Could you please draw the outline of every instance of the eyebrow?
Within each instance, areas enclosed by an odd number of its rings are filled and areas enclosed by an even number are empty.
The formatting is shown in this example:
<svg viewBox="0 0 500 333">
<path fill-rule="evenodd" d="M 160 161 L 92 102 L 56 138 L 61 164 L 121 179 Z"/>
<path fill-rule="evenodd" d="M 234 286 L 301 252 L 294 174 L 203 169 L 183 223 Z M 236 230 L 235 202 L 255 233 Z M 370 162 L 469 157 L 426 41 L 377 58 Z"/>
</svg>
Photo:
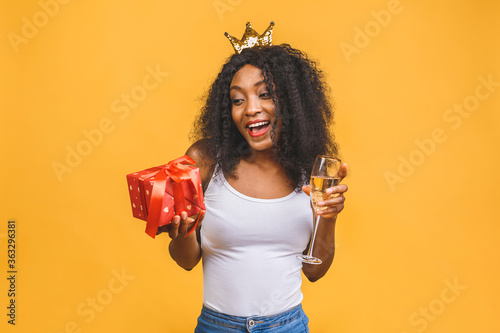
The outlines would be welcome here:
<svg viewBox="0 0 500 333">
<path fill-rule="evenodd" d="M 254 85 L 254 87 L 258 86 L 265 82 L 264 80 L 261 80 L 257 82 Z M 230 91 L 234 89 L 238 89 L 241 90 L 241 87 L 236 85 L 230 87 Z"/>
</svg>

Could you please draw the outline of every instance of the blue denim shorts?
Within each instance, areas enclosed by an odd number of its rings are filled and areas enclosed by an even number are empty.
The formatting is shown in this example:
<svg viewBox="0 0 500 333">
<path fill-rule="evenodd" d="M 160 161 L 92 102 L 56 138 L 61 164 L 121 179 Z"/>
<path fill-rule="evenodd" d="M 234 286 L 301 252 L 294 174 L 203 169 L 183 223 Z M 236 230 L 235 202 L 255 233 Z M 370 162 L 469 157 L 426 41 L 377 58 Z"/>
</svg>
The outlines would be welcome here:
<svg viewBox="0 0 500 333">
<path fill-rule="evenodd" d="M 308 324 L 309 320 L 305 314 L 300 304 L 284 312 L 268 316 L 258 316 L 244 317 L 228 315 L 211 310 L 204 306 L 198 319 L 198 324 L 194 333 L 202 333 L 241 332 L 261 332 L 284 333 L 298 333 L 309 332 Z"/>
</svg>

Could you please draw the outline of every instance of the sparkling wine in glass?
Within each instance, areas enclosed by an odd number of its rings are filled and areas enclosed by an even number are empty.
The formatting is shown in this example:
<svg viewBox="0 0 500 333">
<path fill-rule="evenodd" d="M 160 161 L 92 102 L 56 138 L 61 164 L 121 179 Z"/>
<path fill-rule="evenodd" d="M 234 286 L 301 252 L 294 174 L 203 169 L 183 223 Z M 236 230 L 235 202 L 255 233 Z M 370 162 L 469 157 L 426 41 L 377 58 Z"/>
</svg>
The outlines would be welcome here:
<svg viewBox="0 0 500 333">
<path fill-rule="evenodd" d="M 316 158 L 311 175 L 310 182 L 310 196 L 313 209 L 313 231 L 309 245 L 309 249 L 307 254 L 298 256 L 296 257 L 306 263 L 315 264 L 320 264 L 322 263 L 321 259 L 317 258 L 312 255 L 315 240 L 320 216 L 316 213 L 327 208 L 328 207 L 316 205 L 321 201 L 329 199 L 338 196 L 338 194 L 326 194 L 326 190 L 339 184 L 340 180 L 339 172 L 341 164 L 341 161 L 333 157 L 322 155 L 318 155 Z"/>
</svg>

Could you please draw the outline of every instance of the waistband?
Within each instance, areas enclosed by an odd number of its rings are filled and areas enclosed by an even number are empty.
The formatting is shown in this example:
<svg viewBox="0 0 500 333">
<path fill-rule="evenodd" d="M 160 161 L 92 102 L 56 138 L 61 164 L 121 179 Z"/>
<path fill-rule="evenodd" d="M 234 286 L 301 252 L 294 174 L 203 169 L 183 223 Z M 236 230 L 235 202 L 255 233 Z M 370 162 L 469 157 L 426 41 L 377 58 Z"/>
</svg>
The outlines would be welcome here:
<svg viewBox="0 0 500 333">
<path fill-rule="evenodd" d="M 265 316 L 248 316 L 250 317 L 228 315 L 228 314 L 218 312 L 210 309 L 204 305 L 202 309 L 201 316 L 206 320 L 210 321 L 215 324 L 238 329 L 246 328 L 248 332 L 259 330 L 267 329 L 283 325 L 295 320 L 304 314 L 301 304 L 300 304 L 283 312 L 277 314 Z"/>
</svg>

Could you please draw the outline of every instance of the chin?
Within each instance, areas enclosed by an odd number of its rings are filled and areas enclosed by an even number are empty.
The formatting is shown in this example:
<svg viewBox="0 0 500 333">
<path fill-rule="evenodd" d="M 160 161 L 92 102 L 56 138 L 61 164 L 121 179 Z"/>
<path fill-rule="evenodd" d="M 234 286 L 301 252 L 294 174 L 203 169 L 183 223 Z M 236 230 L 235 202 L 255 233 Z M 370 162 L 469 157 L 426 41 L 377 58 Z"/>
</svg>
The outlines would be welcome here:
<svg viewBox="0 0 500 333">
<path fill-rule="evenodd" d="M 269 142 L 264 142 L 256 144 L 249 143 L 247 142 L 252 151 L 257 152 L 263 152 L 272 150 L 274 146 L 274 144 L 270 139 Z"/>
</svg>

